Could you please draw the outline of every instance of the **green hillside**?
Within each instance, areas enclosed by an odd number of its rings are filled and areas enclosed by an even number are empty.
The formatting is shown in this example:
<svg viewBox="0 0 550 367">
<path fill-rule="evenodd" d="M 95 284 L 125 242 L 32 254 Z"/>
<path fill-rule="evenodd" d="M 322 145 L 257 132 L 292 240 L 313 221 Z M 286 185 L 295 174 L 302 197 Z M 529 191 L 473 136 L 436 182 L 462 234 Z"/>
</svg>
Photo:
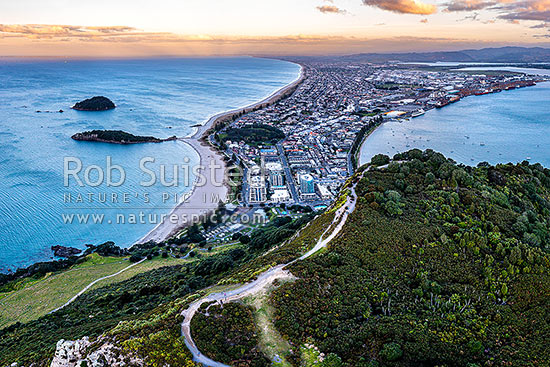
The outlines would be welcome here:
<svg viewBox="0 0 550 367">
<path fill-rule="evenodd" d="M 550 366 L 548 343 L 550 336 L 550 284 L 548 251 L 550 247 L 550 171 L 537 164 L 501 165 L 494 167 L 482 163 L 478 168 L 459 166 L 437 153 L 414 150 L 397 156 L 388 166 L 366 170 L 364 166 L 356 175 L 358 202 L 343 231 L 322 254 L 294 264 L 289 268 L 299 279 L 295 282 L 285 284 L 273 293 L 271 300 L 276 309 L 275 326 L 294 346 L 313 345 L 327 355 L 337 356 L 334 366 Z M 372 160 L 384 164 L 389 158 L 380 156 Z M 294 363 L 300 366 L 300 356 L 294 355 Z"/>
</svg>

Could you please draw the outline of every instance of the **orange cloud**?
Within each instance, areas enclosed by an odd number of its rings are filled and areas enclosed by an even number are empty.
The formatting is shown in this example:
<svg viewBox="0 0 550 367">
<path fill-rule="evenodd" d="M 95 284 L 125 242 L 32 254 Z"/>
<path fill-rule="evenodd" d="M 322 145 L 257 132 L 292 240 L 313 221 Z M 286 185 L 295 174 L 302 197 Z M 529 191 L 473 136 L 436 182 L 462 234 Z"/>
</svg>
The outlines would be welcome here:
<svg viewBox="0 0 550 367">
<path fill-rule="evenodd" d="M 414 0 L 363 0 L 363 4 L 369 6 L 377 7 L 381 9 L 398 13 L 409 14 L 415 14 L 428 15 L 437 12 L 437 7 L 434 5 Z"/>
<path fill-rule="evenodd" d="M 317 8 L 321 13 L 344 14 L 346 13 L 346 11 L 337 7 L 338 6 L 330 5 L 325 5 L 321 6 L 317 6 Z"/>
<path fill-rule="evenodd" d="M 72 38 L 87 39 L 96 39 L 101 40 L 119 37 L 129 38 L 134 37 L 166 37 L 171 33 L 153 33 L 140 31 L 132 27 L 124 26 L 103 26 L 99 27 L 87 26 L 65 25 L 29 24 L 0 24 L 0 37 L 21 37 L 33 39 L 54 39 L 63 38 L 68 40 Z"/>
</svg>

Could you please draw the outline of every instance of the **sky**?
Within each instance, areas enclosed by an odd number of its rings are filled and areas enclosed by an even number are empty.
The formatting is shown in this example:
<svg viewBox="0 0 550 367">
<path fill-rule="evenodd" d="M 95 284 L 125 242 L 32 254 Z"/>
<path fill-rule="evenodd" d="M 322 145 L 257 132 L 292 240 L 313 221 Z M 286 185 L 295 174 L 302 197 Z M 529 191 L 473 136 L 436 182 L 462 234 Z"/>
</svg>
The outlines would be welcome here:
<svg viewBox="0 0 550 367">
<path fill-rule="evenodd" d="M 160 56 L 271 55 L 316 55 L 347 54 L 363 52 L 396 52 L 438 50 L 452 50 L 513 45 L 550 47 L 550 0 L 267 0 L 96 0 L 92 1 L 56 0 L 0 0 L 0 56 L 111 57 Z"/>
</svg>

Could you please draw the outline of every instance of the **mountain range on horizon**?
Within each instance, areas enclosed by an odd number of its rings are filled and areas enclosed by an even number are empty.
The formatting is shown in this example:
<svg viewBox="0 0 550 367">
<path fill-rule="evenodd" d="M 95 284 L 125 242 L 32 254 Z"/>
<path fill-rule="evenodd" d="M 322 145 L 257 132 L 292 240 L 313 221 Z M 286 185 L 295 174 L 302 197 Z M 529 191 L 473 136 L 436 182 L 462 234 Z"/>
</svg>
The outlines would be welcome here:
<svg viewBox="0 0 550 367">
<path fill-rule="evenodd" d="M 393 61 L 408 62 L 469 62 L 492 63 L 536 63 L 549 62 L 550 58 L 550 48 L 536 47 L 523 47 L 507 46 L 496 48 L 470 49 L 455 51 L 406 52 L 388 53 L 367 53 L 353 54 L 333 57 L 322 57 L 322 59 L 335 59 L 340 61 L 357 62 L 373 62 L 375 63 Z M 311 59 L 320 57 L 298 57 L 298 59 Z"/>
</svg>

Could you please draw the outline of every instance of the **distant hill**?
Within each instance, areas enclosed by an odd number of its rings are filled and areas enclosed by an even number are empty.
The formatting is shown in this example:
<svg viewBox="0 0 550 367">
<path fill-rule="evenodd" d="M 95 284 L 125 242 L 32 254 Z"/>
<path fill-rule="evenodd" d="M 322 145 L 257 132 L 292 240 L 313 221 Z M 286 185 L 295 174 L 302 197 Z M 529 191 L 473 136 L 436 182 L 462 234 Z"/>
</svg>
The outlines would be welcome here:
<svg viewBox="0 0 550 367">
<path fill-rule="evenodd" d="M 499 48 L 487 48 L 476 50 L 429 52 L 395 53 L 365 53 L 340 57 L 340 59 L 348 61 L 383 62 L 389 61 L 416 62 L 472 62 L 495 63 L 524 63 L 547 62 L 550 60 L 550 49 L 546 48 L 536 47 L 529 48 L 523 47 L 503 47 Z"/>
<path fill-rule="evenodd" d="M 305 56 L 279 57 L 282 59 L 300 62 L 301 61 L 333 61 L 364 62 L 381 63 L 390 61 L 413 62 L 464 62 L 495 63 L 541 63 L 550 61 L 550 48 L 532 47 L 502 47 L 500 48 L 490 48 L 453 51 L 418 52 L 398 53 L 364 53 L 340 56 Z"/>
</svg>

